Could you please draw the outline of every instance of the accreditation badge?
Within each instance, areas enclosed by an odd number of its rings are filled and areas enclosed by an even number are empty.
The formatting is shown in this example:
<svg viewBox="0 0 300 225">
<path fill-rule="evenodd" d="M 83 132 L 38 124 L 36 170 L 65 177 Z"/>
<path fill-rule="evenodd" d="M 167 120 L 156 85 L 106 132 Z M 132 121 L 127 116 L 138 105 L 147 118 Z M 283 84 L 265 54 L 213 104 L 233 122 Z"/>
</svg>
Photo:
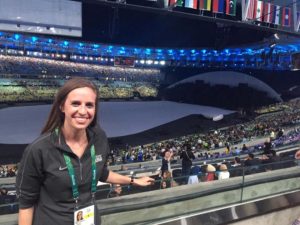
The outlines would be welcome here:
<svg viewBox="0 0 300 225">
<path fill-rule="evenodd" d="M 95 225 L 95 205 L 91 205 L 86 207 L 78 209 L 79 210 L 74 211 L 74 225 Z"/>
</svg>

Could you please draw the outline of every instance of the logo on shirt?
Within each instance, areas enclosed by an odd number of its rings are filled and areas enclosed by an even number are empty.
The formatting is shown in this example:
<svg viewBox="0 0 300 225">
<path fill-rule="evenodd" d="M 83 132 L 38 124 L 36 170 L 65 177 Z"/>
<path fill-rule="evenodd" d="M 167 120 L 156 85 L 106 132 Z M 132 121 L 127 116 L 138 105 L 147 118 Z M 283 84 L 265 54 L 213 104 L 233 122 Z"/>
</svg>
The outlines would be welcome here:
<svg viewBox="0 0 300 225">
<path fill-rule="evenodd" d="M 66 168 L 68 167 L 64 167 L 60 166 L 59 169 L 60 171 L 68 169 Z"/>
<path fill-rule="evenodd" d="M 102 159 L 102 154 L 98 155 L 96 155 L 95 160 L 96 164 L 98 162 L 100 162 L 104 159 Z"/>
</svg>

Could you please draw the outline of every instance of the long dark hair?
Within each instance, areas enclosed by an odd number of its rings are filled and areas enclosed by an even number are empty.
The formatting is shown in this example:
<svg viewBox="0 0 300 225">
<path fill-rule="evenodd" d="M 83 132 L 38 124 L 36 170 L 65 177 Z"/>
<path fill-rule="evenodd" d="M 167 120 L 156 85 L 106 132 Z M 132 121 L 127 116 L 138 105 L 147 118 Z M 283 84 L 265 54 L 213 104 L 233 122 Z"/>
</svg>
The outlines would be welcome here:
<svg viewBox="0 0 300 225">
<path fill-rule="evenodd" d="M 93 120 L 89 126 L 93 127 L 97 125 L 97 117 L 98 105 L 99 91 L 95 84 L 91 81 L 86 78 L 78 77 L 74 77 L 66 82 L 59 90 L 56 95 L 54 102 L 47 121 L 41 132 L 43 134 L 47 132 L 52 131 L 58 128 L 62 127 L 65 117 L 64 113 L 61 111 L 61 107 L 65 102 L 68 95 L 72 90 L 79 88 L 87 87 L 92 89 L 95 93 L 96 94 L 95 107 L 95 115 Z"/>
</svg>

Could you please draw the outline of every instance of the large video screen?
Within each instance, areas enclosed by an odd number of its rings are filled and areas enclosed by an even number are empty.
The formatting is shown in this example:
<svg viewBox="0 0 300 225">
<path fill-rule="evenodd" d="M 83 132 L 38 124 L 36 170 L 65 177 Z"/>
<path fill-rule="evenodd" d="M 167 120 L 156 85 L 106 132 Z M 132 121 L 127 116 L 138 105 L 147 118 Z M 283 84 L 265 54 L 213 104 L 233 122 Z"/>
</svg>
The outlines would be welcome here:
<svg viewBox="0 0 300 225">
<path fill-rule="evenodd" d="M 82 36 L 82 3 L 68 0 L 0 0 L 0 30 L 9 31 L 25 32 L 45 34 L 59 35 L 74 36 L 78 37 Z"/>
</svg>

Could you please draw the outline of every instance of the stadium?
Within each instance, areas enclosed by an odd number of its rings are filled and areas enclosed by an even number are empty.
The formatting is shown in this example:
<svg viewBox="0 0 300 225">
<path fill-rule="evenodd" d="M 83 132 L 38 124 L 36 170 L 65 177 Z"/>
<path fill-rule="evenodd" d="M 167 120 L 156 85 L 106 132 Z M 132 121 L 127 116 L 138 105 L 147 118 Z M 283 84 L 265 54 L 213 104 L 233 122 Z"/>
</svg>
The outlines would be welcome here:
<svg viewBox="0 0 300 225">
<path fill-rule="evenodd" d="M 300 223 L 299 197 L 300 121 L 300 89 L 299 62 L 300 44 L 299 37 L 300 16 L 299 1 L 221 0 L 70 0 L 2 0 L 0 4 L 0 208 L 0 224 L 10 225 L 18 224 L 19 199 L 16 182 L 24 150 L 40 136 L 58 92 L 69 81 L 76 77 L 82 77 L 94 83 L 99 93 L 97 113 L 99 125 L 107 135 L 109 151 L 105 164 L 110 170 L 134 179 L 148 176 L 154 179 L 154 185 L 144 187 L 98 182 L 95 197 L 99 220 L 104 224 L 249 224 L 266 223 L 283 225 Z M 187 160 L 191 165 L 186 169 Z"/>
</svg>

